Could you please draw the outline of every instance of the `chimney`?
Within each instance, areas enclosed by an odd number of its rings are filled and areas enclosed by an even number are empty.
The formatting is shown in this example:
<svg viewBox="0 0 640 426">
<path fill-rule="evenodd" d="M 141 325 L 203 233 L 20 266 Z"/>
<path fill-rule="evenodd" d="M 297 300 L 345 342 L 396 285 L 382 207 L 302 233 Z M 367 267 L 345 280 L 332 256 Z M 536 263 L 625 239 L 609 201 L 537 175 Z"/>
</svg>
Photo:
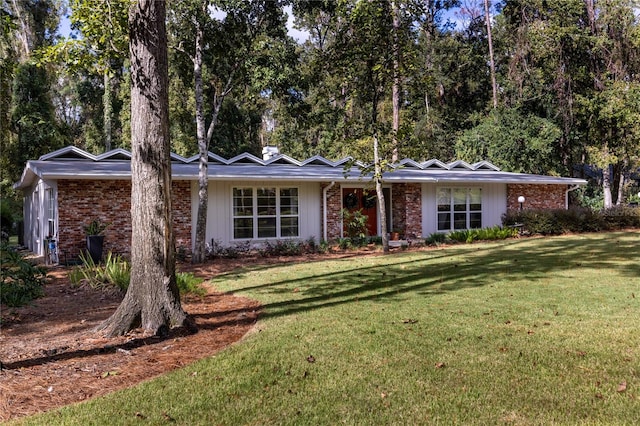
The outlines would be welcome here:
<svg viewBox="0 0 640 426">
<path fill-rule="evenodd" d="M 262 150 L 263 160 L 268 160 L 279 154 L 279 150 L 278 147 L 274 146 L 264 146 Z"/>
</svg>

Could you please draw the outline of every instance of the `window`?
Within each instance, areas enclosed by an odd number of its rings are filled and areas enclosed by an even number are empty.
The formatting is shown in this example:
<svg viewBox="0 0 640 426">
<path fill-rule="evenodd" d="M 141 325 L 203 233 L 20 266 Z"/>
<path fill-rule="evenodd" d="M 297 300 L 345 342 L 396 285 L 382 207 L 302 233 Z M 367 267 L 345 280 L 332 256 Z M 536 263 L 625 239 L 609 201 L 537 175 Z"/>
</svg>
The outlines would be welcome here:
<svg viewBox="0 0 640 426">
<path fill-rule="evenodd" d="M 254 187 L 233 188 L 233 239 L 273 238 L 299 237 L 299 209 L 298 188 Z"/>
<path fill-rule="evenodd" d="M 482 213 L 481 188 L 440 188 L 437 192 L 437 230 L 442 231 L 468 229 L 482 228 Z"/>
<path fill-rule="evenodd" d="M 45 194 L 46 192 L 47 204 L 47 210 L 48 232 L 48 236 L 51 237 L 55 236 L 55 203 L 54 192 L 52 188 L 47 188 Z"/>
</svg>

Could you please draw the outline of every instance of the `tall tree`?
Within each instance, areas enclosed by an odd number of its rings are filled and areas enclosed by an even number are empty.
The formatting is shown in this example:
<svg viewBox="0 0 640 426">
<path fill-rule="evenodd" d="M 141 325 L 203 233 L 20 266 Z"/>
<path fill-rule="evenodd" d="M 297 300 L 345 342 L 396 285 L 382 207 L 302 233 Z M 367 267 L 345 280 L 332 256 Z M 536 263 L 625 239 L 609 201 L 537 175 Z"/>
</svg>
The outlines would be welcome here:
<svg viewBox="0 0 640 426">
<path fill-rule="evenodd" d="M 593 77 L 593 93 L 580 98 L 580 104 L 583 108 L 583 115 L 588 125 L 586 134 L 590 142 L 589 152 L 591 162 L 601 168 L 603 172 L 602 184 L 605 208 L 623 203 L 625 183 L 633 167 L 637 166 L 640 153 L 638 122 L 640 115 L 638 96 L 640 89 L 640 55 L 637 50 L 640 45 L 640 18 L 636 16 L 638 4 L 632 0 L 619 0 L 603 1 L 585 0 L 592 45 L 591 69 Z"/>
<path fill-rule="evenodd" d="M 102 77 L 103 85 L 102 110 L 103 114 L 102 126 L 104 151 L 111 150 L 113 145 L 114 93 L 114 87 L 118 85 L 116 79 L 120 76 L 127 47 L 127 16 L 130 0 L 70 0 L 71 13 L 70 18 L 72 28 L 80 31 L 80 38 L 71 37 L 58 42 L 40 51 L 41 62 L 55 62 L 62 63 L 70 74 L 96 73 Z"/>
<path fill-rule="evenodd" d="M 53 43 L 58 22 L 58 9 L 52 0 L 13 0 L 2 4 L 2 32 L 3 62 L 0 66 L 3 76 L 0 85 L 3 89 L 2 110 L 3 117 L 2 132 L 2 169 L 3 181 L 15 182 L 19 177 L 26 161 L 56 149 L 63 144 L 63 136 L 59 131 L 55 117 L 50 88 L 52 79 L 48 69 L 36 66 L 33 62 L 33 51 Z M 6 107 L 9 99 L 11 103 Z"/>
<path fill-rule="evenodd" d="M 175 245 L 172 220 L 172 202 L 168 102 L 168 76 L 167 43 L 165 21 L 165 2 L 150 0 L 139 0 L 131 8 L 129 15 L 130 56 L 131 64 L 131 129 L 132 151 L 131 169 L 132 175 L 131 212 L 132 222 L 131 281 L 124 299 L 113 315 L 97 328 L 111 335 L 120 335 L 139 326 L 156 335 L 164 335 L 172 328 L 191 324 L 181 306 L 175 273 Z"/>
<path fill-rule="evenodd" d="M 211 141 L 218 122 L 219 115 L 225 99 L 241 81 L 250 86 L 252 78 L 260 82 L 262 86 L 261 90 L 271 89 L 272 77 L 254 77 L 260 73 L 268 75 L 274 73 L 262 71 L 273 67 L 273 62 L 264 55 L 270 44 L 282 41 L 285 35 L 281 1 L 260 0 L 249 2 L 242 1 L 220 2 L 216 10 L 225 17 L 217 20 L 210 12 L 210 8 L 216 6 L 217 2 L 208 1 L 178 2 L 173 5 L 170 22 L 177 39 L 181 42 L 174 47 L 188 56 L 193 66 L 196 133 L 199 159 L 199 198 L 196 223 L 195 241 L 192 262 L 197 263 L 204 261 L 206 242 L 206 222 L 208 207 L 208 154 Z M 185 33 L 191 35 L 192 41 L 191 46 L 187 47 L 181 41 Z M 209 84 L 205 83 L 205 78 L 209 79 Z"/>
<path fill-rule="evenodd" d="M 492 93 L 493 109 L 497 108 L 498 104 L 498 90 L 496 76 L 496 70 L 495 65 L 493 44 L 492 33 L 492 29 L 490 8 L 490 4 L 489 0 L 484 0 L 484 11 L 487 34 L 488 47 L 489 51 L 489 60 L 490 72 L 492 87 Z"/>
</svg>

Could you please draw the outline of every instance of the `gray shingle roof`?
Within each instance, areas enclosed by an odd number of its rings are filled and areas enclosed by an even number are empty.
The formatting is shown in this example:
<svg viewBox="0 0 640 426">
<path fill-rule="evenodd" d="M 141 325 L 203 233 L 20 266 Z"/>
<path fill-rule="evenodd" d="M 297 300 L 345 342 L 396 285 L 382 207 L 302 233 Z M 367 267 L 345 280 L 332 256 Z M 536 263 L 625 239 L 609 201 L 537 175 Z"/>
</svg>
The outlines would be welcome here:
<svg viewBox="0 0 640 426">
<path fill-rule="evenodd" d="M 315 156 L 303 161 L 299 161 L 279 153 L 266 161 L 247 153 L 228 159 L 209 152 L 209 179 L 238 181 L 261 180 L 336 182 L 345 180 L 354 181 L 366 181 L 370 176 L 362 176 L 360 168 L 366 166 L 349 158 L 333 161 L 320 156 Z M 431 160 L 420 163 L 409 159 L 405 159 L 393 166 L 393 170 L 383 173 L 383 181 L 398 183 L 438 182 L 447 183 L 500 183 L 582 185 L 587 183 L 582 179 L 504 172 L 491 163 L 485 161 L 469 164 L 461 160 L 446 164 L 437 160 Z M 67 147 L 28 162 L 21 178 L 13 187 L 17 189 L 29 187 L 36 178 L 55 180 L 64 179 L 131 179 L 130 161 L 131 153 L 123 149 L 118 149 L 96 156 L 75 147 Z M 174 180 L 197 180 L 198 172 L 198 156 L 187 158 L 172 153 L 172 175 Z M 345 164 L 354 163 L 352 167 L 345 169 Z"/>
</svg>

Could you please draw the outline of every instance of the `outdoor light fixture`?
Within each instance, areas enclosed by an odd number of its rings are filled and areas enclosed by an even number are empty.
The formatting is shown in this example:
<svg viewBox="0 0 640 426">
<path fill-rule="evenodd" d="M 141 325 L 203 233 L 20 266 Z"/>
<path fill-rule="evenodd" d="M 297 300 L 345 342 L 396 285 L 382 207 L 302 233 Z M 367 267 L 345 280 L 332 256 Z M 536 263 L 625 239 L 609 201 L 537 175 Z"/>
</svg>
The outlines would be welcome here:
<svg viewBox="0 0 640 426">
<path fill-rule="evenodd" d="M 523 204 L 525 201 L 525 197 L 521 195 L 521 196 L 518 197 L 519 208 L 521 212 L 523 208 Z"/>
</svg>

